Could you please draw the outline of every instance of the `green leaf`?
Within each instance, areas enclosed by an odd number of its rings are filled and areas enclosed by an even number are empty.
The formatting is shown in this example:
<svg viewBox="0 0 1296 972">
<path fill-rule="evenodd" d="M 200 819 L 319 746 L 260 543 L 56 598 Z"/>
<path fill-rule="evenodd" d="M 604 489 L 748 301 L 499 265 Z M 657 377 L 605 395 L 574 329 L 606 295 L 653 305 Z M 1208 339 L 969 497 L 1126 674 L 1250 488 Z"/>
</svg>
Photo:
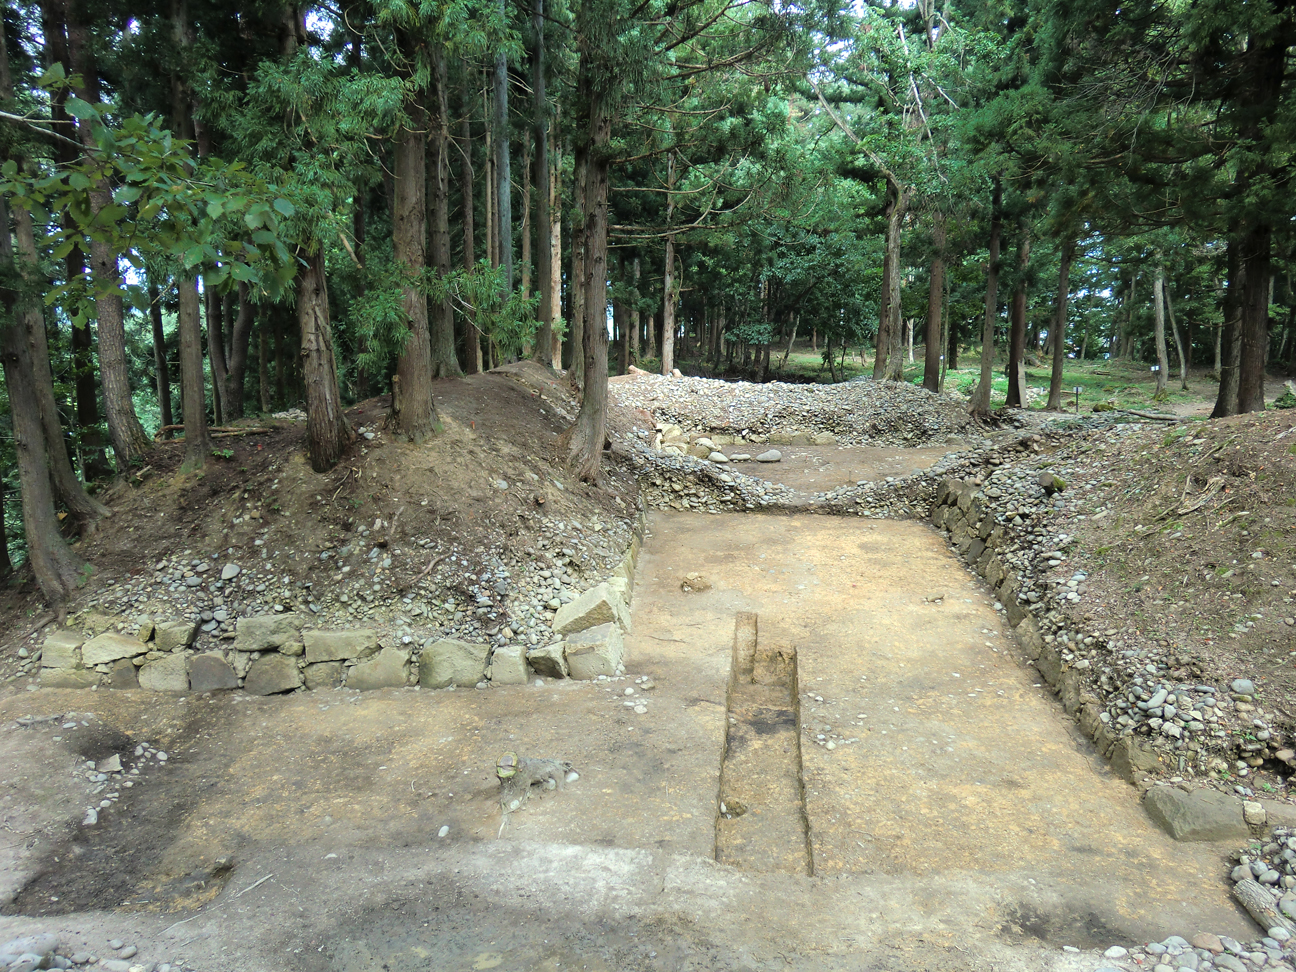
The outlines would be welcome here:
<svg viewBox="0 0 1296 972">
<path fill-rule="evenodd" d="M 206 209 L 208 216 L 214 220 L 219 218 L 223 212 L 223 206 L 220 200 L 213 200 L 208 202 Z"/>
<path fill-rule="evenodd" d="M 284 198 L 280 197 L 275 199 L 273 205 L 275 210 L 285 217 L 290 217 L 294 214 L 295 209 L 291 202 Z"/>
<path fill-rule="evenodd" d="M 83 191 L 91 187 L 92 182 L 84 173 L 75 171 L 70 174 L 68 181 L 71 188 L 78 191 Z"/>
<path fill-rule="evenodd" d="M 65 80 L 66 76 L 64 65 L 60 62 L 56 62 L 47 70 L 42 74 L 38 81 L 38 85 L 44 88 L 50 87 L 59 82 Z"/>
<path fill-rule="evenodd" d="M 184 255 L 184 265 L 186 269 L 190 269 L 202 262 L 204 257 L 204 248 L 200 245 L 194 245 L 185 250 Z"/>
<path fill-rule="evenodd" d="M 78 97 L 73 96 L 68 98 L 65 104 L 65 108 L 69 115 L 80 120 L 90 120 L 98 117 L 98 113 L 93 106 Z"/>
</svg>

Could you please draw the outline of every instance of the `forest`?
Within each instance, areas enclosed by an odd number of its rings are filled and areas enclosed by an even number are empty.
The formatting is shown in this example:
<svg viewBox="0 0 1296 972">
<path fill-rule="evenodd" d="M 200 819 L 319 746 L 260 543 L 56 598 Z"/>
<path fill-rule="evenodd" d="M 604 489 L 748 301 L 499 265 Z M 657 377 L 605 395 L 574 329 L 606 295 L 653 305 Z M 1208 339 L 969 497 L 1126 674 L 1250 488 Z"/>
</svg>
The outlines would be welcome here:
<svg viewBox="0 0 1296 972">
<path fill-rule="evenodd" d="M 684 357 L 705 374 L 766 381 L 798 336 L 812 338 L 833 381 L 842 356 L 871 354 L 874 380 L 904 380 L 904 342 L 923 349 L 922 385 L 935 392 L 957 359 L 979 357 L 981 375 L 967 407 L 987 417 L 993 373 L 1007 372 L 1007 407 L 1024 405 L 1024 360 L 1034 353 L 1053 363 L 1047 408 L 1061 406 L 1064 360 L 1123 357 L 1156 366 L 1158 392 L 1196 365 L 1218 380 L 1217 417 L 1263 409 L 1266 368 L 1296 372 L 1296 295 L 1292 285 L 1293 5 L 1286 1 L 1182 3 L 1102 0 L 837 4 L 829 0 L 336 0 L 330 3 L 181 0 L 47 0 L 5 3 L 0 61 L 0 359 L 0 533 L 0 575 L 27 561 L 48 602 L 65 601 L 84 570 L 65 542 L 109 513 L 95 493 L 145 465 L 160 438 L 183 437 L 186 472 L 211 463 L 220 430 L 260 414 L 304 410 L 312 468 L 332 469 L 355 437 L 342 410 L 374 395 L 391 395 L 389 428 L 413 443 L 438 433 L 434 382 L 527 357 L 568 373 L 583 403 L 561 446 L 582 478 L 598 481 L 611 375 L 636 367 L 669 374 Z"/>
</svg>

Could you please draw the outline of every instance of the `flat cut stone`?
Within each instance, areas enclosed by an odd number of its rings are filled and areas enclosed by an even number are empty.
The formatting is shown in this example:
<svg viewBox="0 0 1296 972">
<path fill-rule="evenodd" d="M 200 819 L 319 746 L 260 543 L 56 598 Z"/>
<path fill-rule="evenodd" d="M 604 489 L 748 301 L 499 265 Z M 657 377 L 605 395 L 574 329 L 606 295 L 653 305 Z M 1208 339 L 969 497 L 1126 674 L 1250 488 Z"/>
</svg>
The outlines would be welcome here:
<svg viewBox="0 0 1296 972">
<path fill-rule="evenodd" d="M 187 647 L 193 644 L 198 628 L 198 623 L 194 621 L 170 621 L 156 624 L 154 628 L 154 647 L 160 651 L 168 651 L 181 647 Z"/>
<path fill-rule="evenodd" d="M 132 658 L 150 651 L 150 646 L 133 638 L 111 633 L 104 633 L 85 643 L 82 648 L 82 660 L 84 665 L 88 667 L 101 664 L 107 664 L 122 658 Z"/>
<path fill-rule="evenodd" d="M 306 659 L 309 664 L 332 661 L 353 659 L 377 650 L 379 646 L 377 632 L 372 629 L 330 630 L 313 630 L 305 632 L 304 638 Z"/>
<path fill-rule="evenodd" d="M 609 623 L 615 623 L 625 632 L 630 631 L 631 623 L 629 612 L 622 597 L 604 582 L 592 588 L 559 609 L 553 623 L 553 630 L 559 634 L 567 634 Z"/>
<path fill-rule="evenodd" d="M 264 656 L 254 661 L 245 679 L 244 688 L 249 694 L 262 696 L 281 693 L 296 689 L 304 683 L 294 658 L 276 653 Z"/>
<path fill-rule="evenodd" d="M 238 687 L 238 679 L 233 669 L 220 653 L 212 652 L 191 657 L 189 661 L 189 675 L 191 690 L 195 692 L 202 692 L 234 689 Z"/>
<path fill-rule="evenodd" d="M 582 680 L 591 680 L 601 675 L 614 676 L 624 660 L 624 639 L 617 624 L 609 623 L 572 634 L 567 638 L 564 649 L 570 678 Z"/>
<path fill-rule="evenodd" d="M 76 632 L 65 630 L 57 630 L 48 635 L 42 647 L 42 666 L 46 668 L 62 668 L 67 669 L 81 667 L 81 648 L 86 640 Z"/>
<path fill-rule="evenodd" d="M 239 619 L 237 624 L 234 648 L 241 651 L 263 651 L 286 644 L 301 641 L 300 631 L 305 622 L 304 616 L 291 612 L 280 614 L 271 614 Z"/>
<path fill-rule="evenodd" d="M 140 687 L 146 690 L 172 692 L 185 692 L 189 691 L 188 660 L 183 654 L 175 654 L 168 657 L 147 663 L 139 669 L 138 676 Z"/>
<path fill-rule="evenodd" d="M 469 643 L 452 639 L 441 639 L 424 648 L 419 661 L 419 684 L 427 688 L 445 688 L 452 684 L 460 686 L 474 686 L 483 679 L 489 650 L 487 645 Z"/>
<path fill-rule="evenodd" d="M 1251 835 L 1243 816 L 1241 801 L 1231 796 L 1208 788 L 1185 792 L 1175 787 L 1157 787 L 1148 792 L 1144 800 L 1144 806 L 1150 817 L 1176 841 L 1217 841 L 1246 839 Z"/>
<path fill-rule="evenodd" d="M 498 646 L 493 652 L 486 676 L 493 684 L 500 685 L 525 684 L 528 680 L 528 674 L 525 654 L 521 646 L 515 645 Z"/>
<path fill-rule="evenodd" d="M 402 687 L 407 685 L 410 656 L 409 650 L 392 647 L 384 648 L 374 657 L 362 662 L 350 669 L 346 681 L 346 687 L 364 691 L 390 687 Z"/>
</svg>

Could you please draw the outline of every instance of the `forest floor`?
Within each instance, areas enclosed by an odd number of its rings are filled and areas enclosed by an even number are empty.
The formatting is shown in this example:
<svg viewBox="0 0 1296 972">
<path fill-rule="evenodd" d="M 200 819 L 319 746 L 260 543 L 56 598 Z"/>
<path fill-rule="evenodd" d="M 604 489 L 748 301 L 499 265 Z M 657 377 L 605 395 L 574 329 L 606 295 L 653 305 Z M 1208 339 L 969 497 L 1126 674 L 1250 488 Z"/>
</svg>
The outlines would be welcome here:
<svg viewBox="0 0 1296 972">
<path fill-rule="evenodd" d="M 200 972 L 368 972 L 434 969 L 922 969 L 1084 972 L 1131 965 L 1101 958 L 1102 948 L 1206 931 L 1250 941 L 1257 934 L 1227 896 L 1230 845 L 1170 843 L 1019 659 L 988 593 L 926 525 L 856 518 L 653 513 L 634 591 L 627 677 L 599 682 L 552 681 L 483 690 L 334 690 L 263 698 L 40 689 L 20 651 L 41 611 L 31 589 L 11 590 L 0 610 L 0 899 L 0 939 L 43 931 L 109 959 L 111 938 L 139 946 L 137 964 L 166 962 Z M 653 418 L 618 410 L 604 491 L 572 481 L 553 445 L 576 405 L 566 387 L 541 370 L 524 366 L 438 386 L 445 435 L 420 448 L 393 441 L 382 428 L 383 400 L 362 403 L 348 416 L 365 434 L 336 472 L 318 477 L 301 458 L 302 423 L 274 419 L 271 432 L 219 441 L 230 453 L 202 478 L 177 478 L 173 444 L 160 448 L 149 470 L 107 495 L 116 515 L 80 548 L 97 568 L 80 615 L 177 609 L 180 597 L 154 568 L 164 560 L 240 562 L 261 581 L 229 599 L 242 612 L 280 604 L 395 631 L 499 631 L 443 607 L 505 582 L 494 626 L 541 632 L 547 618 L 529 607 L 535 566 L 560 569 L 572 591 L 596 582 L 619 557 L 638 511 L 638 488 L 624 453 Z M 1075 482 L 1067 519 L 1088 574 L 1083 613 L 1185 647 L 1203 681 L 1255 678 L 1282 734 L 1296 730 L 1296 627 L 1291 539 L 1296 533 L 1296 410 L 1215 422 L 1140 427 L 1121 437 L 1079 427 L 1053 458 Z M 761 805 L 725 807 L 726 737 L 738 722 L 727 694 L 737 612 L 758 615 L 760 646 L 795 657 L 801 739 L 779 736 L 786 716 L 749 725 L 778 767 L 797 749 L 809 838 L 800 872 L 740 829 L 761 821 Z M 745 470 L 809 493 L 929 466 L 945 449 L 867 445 L 782 447 L 784 462 Z M 501 820 L 492 765 L 502 749 L 573 760 L 581 778 Z M 79 826 L 94 782 L 86 763 L 115 755 L 137 773 L 98 829 Z M 1287 770 L 1274 764 L 1249 780 L 1285 797 Z M 708 591 L 681 590 L 683 574 L 702 572 Z M 1210 492 L 1199 513 L 1160 517 Z M 343 550 L 383 542 L 378 559 Z M 24 727 L 21 716 L 60 718 Z"/>
</svg>

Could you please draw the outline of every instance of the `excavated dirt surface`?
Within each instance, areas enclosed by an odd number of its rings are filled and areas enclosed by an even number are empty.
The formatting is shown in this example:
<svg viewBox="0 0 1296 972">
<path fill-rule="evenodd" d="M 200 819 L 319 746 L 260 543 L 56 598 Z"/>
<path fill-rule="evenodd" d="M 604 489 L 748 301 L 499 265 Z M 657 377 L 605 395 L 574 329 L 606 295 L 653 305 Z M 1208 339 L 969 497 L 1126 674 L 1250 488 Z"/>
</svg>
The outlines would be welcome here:
<svg viewBox="0 0 1296 972">
<path fill-rule="evenodd" d="M 906 476 L 916 470 L 926 469 L 957 447 L 953 445 L 924 448 L 912 448 L 861 446 L 777 446 L 742 444 L 722 447 L 720 451 L 730 455 L 735 453 L 758 454 L 768 449 L 777 449 L 782 455 L 782 460 L 776 463 L 744 462 L 735 466 L 741 472 L 809 494 L 823 492 L 862 481 L 877 481 L 892 477 Z"/>
<path fill-rule="evenodd" d="M 229 695 L 165 698 L 139 692 L 13 692 L 0 700 L 4 804 L 13 842 L 0 877 L 15 900 L 0 919 L 0 936 L 48 929 L 99 952 L 112 936 L 136 941 L 146 961 L 181 961 L 210 972 L 474 969 L 1093 969 L 1095 953 L 1065 956 L 1055 946 L 1096 947 L 1208 930 L 1248 939 L 1252 929 L 1226 898 L 1221 847 L 1171 844 L 1142 814 L 1135 791 L 1111 777 L 1012 651 L 988 597 L 926 526 L 909 522 L 654 514 L 636 582 L 627 679 L 452 691 L 312 692 L 268 699 Z M 797 647 L 806 803 L 817 877 L 763 874 L 713 863 L 734 619 L 738 611 L 756 612 L 766 644 Z M 78 826 L 87 796 L 71 775 L 80 759 L 119 753 L 128 767 L 141 742 L 168 752 L 94 829 Z M 571 759 L 582 776 L 557 792 L 539 793 L 502 828 L 492 765 L 503 750 Z M 20 729 L 16 717 L 71 712 L 75 721 Z M 711 590 L 685 594 L 680 579 L 701 571 Z M 840 735 L 833 751 L 815 741 Z"/>
</svg>

